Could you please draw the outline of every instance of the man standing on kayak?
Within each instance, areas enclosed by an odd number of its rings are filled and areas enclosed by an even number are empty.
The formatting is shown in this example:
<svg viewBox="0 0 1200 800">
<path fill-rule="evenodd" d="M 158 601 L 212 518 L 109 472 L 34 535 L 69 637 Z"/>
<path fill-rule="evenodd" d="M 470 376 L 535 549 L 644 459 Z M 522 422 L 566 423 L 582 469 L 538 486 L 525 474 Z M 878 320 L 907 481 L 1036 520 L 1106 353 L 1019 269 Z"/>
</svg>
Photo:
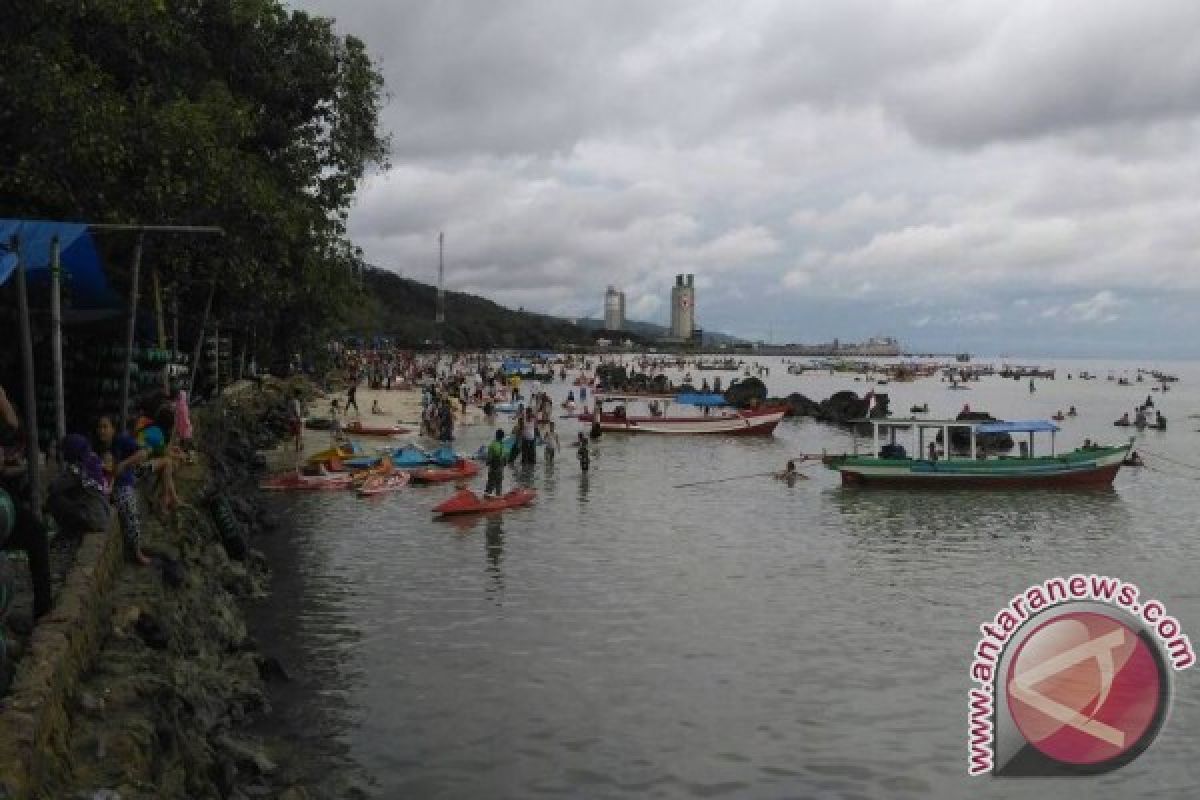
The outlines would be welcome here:
<svg viewBox="0 0 1200 800">
<path fill-rule="evenodd" d="M 486 452 L 487 478 L 485 492 L 485 496 L 501 496 L 504 470 L 507 461 L 504 451 L 504 441 L 505 435 L 503 429 L 497 429 L 494 439 L 489 445 Z"/>
</svg>

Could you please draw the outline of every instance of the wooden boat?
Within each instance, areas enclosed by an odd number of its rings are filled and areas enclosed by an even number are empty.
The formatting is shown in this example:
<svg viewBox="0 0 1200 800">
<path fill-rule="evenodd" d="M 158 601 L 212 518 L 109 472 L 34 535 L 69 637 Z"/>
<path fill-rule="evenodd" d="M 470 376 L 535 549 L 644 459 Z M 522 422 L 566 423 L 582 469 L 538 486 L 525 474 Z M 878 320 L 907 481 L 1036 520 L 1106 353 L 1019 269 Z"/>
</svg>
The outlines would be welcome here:
<svg viewBox="0 0 1200 800">
<path fill-rule="evenodd" d="M 479 473 L 480 467 L 477 462 L 466 459 L 461 459 L 452 467 L 430 467 L 411 470 L 412 480 L 417 483 L 431 483 L 450 482 L 471 477 Z"/>
<path fill-rule="evenodd" d="M 270 477 L 262 481 L 259 485 L 260 489 L 272 491 L 305 491 L 338 490 L 349 488 L 352 484 L 351 476 L 345 473 L 339 473 L 319 475 L 306 475 L 294 472 L 289 472 Z"/>
<path fill-rule="evenodd" d="M 526 488 L 518 488 L 498 497 L 489 497 L 481 496 L 468 489 L 462 489 L 440 504 L 434 507 L 433 512 L 444 516 L 466 514 L 485 513 L 528 505 L 536 496 L 536 491 Z"/>
<path fill-rule="evenodd" d="M 403 472 L 394 472 L 387 474 L 376 474 L 368 476 L 356 492 L 360 496 L 372 496 L 397 491 L 408 485 L 410 481 L 410 474 Z"/>
<path fill-rule="evenodd" d="M 412 429 L 399 426 L 375 426 L 365 425 L 360 421 L 355 420 L 344 426 L 345 433 L 367 436 L 397 436 L 410 433 Z"/>
<path fill-rule="evenodd" d="M 1132 443 L 1121 446 L 1082 448 L 1063 454 L 1054 454 L 1053 434 L 1059 429 L 1049 421 L 993 422 L 946 420 L 873 420 L 872 451 L 870 455 L 850 454 L 824 457 L 827 468 L 840 472 L 843 486 L 894 488 L 1006 488 L 1010 489 L 1043 488 L 1093 488 L 1110 486 L 1128 453 Z M 904 447 L 895 442 L 896 431 L 906 429 L 913 431 L 917 453 L 925 453 L 925 431 L 941 431 L 944 441 L 951 441 L 951 429 L 966 427 L 969 431 L 970 451 L 968 456 L 932 459 L 908 457 Z M 976 434 L 1028 433 L 1029 440 L 1020 457 L 977 458 Z M 1051 433 L 1050 455 L 1034 456 L 1033 435 L 1041 432 Z M 880 449 L 881 432 L 890 434 L 890 442 Z"/>
<path fill-rule="evenodd" d="M 611 412 L 605 412 L 602 405 L 600 415 L 600 427 L 602 431 L 612 432 L 664 434 L 770 435 L 787 412 L 787 406 L 774 406 L 745 410 L 724 410 L 705 416 L 697 414 L 673 416 L 663 415 L 628 415 L 623 401 L 641 398 L 604 397 L 601 403 L 622 403 Z M 594 411 L 576 415 L 580 422 L 591 424 L 595 415 Z"/>
</svg>

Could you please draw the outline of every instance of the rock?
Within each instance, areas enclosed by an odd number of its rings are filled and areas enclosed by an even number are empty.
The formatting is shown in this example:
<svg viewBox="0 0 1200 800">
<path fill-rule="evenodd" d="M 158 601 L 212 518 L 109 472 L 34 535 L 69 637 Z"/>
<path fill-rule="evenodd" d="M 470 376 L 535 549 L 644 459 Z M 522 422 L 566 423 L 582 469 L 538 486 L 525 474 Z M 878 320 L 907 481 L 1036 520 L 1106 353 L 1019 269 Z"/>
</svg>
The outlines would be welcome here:
<svg viewBox="0 0 1200 800">
<path fill-rule="evenodd" d="M 219 736 L 215 743 L 216 747 L 228 756 L 239 767 L 248 767 L 263 775 L 268 775 L 274 773 L 278 767 L 262 750 L 249 743 L 236 740 L 228 736 Z"/>
<path fill-rule="evenodd" d="M 186 578 L 186 570 L 181 562 L 161 554 L 158 558 L 158 564 L 164 585 L 171 588 L 178 588 L 183 585 Z"/>
<path fill-rule="evenodd" d="M 304 788 L 296 786 L 288 788 L 278 795 L 277 800 L 310 800 L 310 795 Z"/>
<path fill-rule="evenodd" d="M 268 682 L 279 680 L 280 681 L 290 681 L 290 676 L 279 660 L 273 656 L 260 656 L 256 658 L 257 669 L 261 679 Z"/>
<path fill-rule="evenodd" d="M 142 612 L 138 617 L 134 627 L 135 631 L 145 644 L 154 649 L 162 650 L 166 649 L 169 643 L 168 634 L 160 622 L 147 612 Z"/>
<path fill-rule="evenodd" d="M 760 404 L 767 398 L 767 387 L 760 379 L 752 377 L 734 381 L 723 394 L 727 403 L 734 406 L 744 408 L 756 403 Z"/>
<path fill-rule="evenodd" d="M 121 794 L 115 789 L 102 788 L 91 792 L 84 792 L 77 796 L 82 800 L 121 800 Z"/>
<path fill-rule="evenodd" d="M 92 693 L 85 690 L 79 695 L 79 705 L 85 712 L 92 713 L 98 713 L 103 711 L 105 707 L 105 703 L 103 699 L 97 697 Z"/>
</svg>

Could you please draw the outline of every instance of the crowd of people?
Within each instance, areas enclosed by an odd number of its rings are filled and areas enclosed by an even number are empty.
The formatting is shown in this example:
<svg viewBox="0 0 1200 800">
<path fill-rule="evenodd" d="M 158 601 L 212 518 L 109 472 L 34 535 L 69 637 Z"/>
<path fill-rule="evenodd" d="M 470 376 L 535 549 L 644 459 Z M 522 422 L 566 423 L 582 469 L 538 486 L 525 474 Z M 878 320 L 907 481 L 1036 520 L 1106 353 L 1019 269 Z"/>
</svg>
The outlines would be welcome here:
<svg viewBox="0 0 1200 800">
<path fill-rule="evenodd" d="M 106 530 L 113 513 L 119 518 L 128 560 L 141 566 L 153 563 L 141 546 L 142 506 L 147 503 L 155 513 L 170 514 L 181 505 L 173 476 L 180 463 L 190 459 L 192 428 L 186 392 L 180 390 L 170 399 L 157 392 L 140 400 L 127 430 L 118 429 L 117 414 L 105 414 L 96 419 L 89 434 L 70 433 L 47 456 L 37 455 L 47 466 L 45 495 L 34 501 L 30 485 L 29 434 L 23 427 L 20 414 L 4 389 L 0 389 L 0 489 L 9 497 L 16 512 L 9 531 L 0 530 L 0 542 L 6 550 L 24 550 L 27 556 L 33 591 L 33 613 L 35 620 L 50 610 L 52 603 L 49 550 L 51 520 L 62 538 L 75 541 L 87 533 Z"/>
</svg>

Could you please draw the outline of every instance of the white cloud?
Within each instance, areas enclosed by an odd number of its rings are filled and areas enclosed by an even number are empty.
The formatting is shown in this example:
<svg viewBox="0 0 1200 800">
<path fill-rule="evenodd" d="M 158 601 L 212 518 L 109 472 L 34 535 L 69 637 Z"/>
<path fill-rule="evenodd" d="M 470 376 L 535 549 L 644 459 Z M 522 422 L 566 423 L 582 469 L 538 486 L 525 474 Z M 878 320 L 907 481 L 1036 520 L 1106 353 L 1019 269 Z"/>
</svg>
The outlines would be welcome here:
<svg viewBox="0 0 1200 800">
<path fill-rule="evenodd" d="M 1125 303 L 1111 291 L 1103 290 L 1087 298 L 1072 304 L 1067 309 L 1067 316 L 1073 320 L 1081 322 L 1101 322 L 1106 323 L 1114 321 L 1119 317 L 1113 312 Z"/>
</svg>

